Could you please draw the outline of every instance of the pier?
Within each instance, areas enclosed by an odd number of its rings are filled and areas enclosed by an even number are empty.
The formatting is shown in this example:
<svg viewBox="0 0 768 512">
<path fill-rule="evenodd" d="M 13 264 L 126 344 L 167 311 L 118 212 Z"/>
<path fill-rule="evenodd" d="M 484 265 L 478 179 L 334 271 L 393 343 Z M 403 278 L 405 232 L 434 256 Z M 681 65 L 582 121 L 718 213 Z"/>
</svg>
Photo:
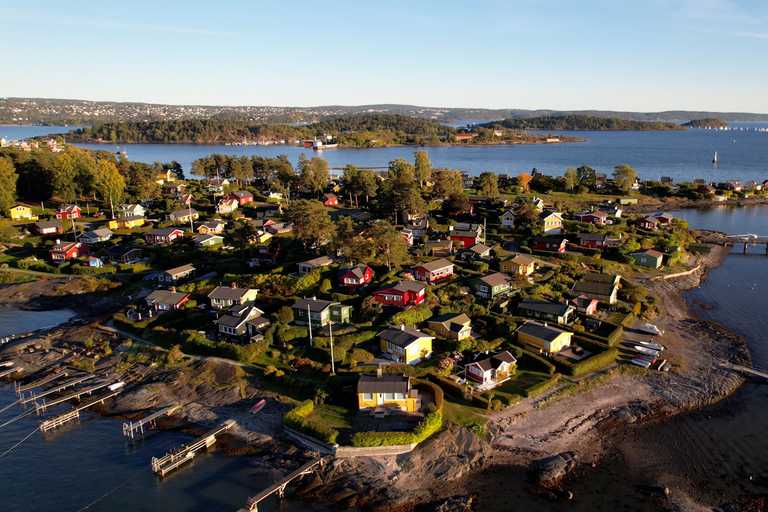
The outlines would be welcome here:
<svg viewBox="0 0 768 512">
<path fill-rule="evenodd" d="M 198 452 L 211 446 L 216 443 L 216 436 L 220 435 L 236 424 L 235 420 L 227 420 L 220 426 L 194 441 L 192 444 L 183 446 L 181 450 L 175 450 L 160 458 L 152 457 L 151 462 L 152 470 L 159 476 L 163 477 L 180 466 L 192 460 Z"/>
<path fill-rule="evenodd" d="M 737 371 L 747 376 L 756 377 L 765 381 L 768 381 L 768 372 L 762 371 L 758 369 L 745 367 L 740 365 L 736 365 L 728 363 L 724 363 L 720 365 L 725 368 Z"/>
<path fill-rule="evenodd" d="M 99 390 L 112 385 L 114 383 L 105 382 L 100 384 L 74 392 L 70 394 L 48 402 L 43 399 L 42 404 L 35 403 L 35 410 L 38 415 L 49 407 L 74 399 L 79 399 L 81 395 L 91 394 L 95 391 Z"/>
<path fill-rule="evenodd" d="M 740 243 L 744 244 L 743 251 L 744 255 L 747 253 L 747 249 L 750 244 L 755 245 L 766 245 L 766 255 L 768 255 L 768 236 L 759 235 L 750 233 L 750 234 L 731 235 L 727 235 L 728 241 L 733 244 Z"/>
<path fill-rule="evenodd" d="M 22 371 L 22 367 L 10 367 L 12 368 L 0 371 L 0 378 L 8 376 L 14 373 Z"/>
<path fill-rule="evenodd" d="M 155 420 L 164 415 L 170 415 L 181 407 L 179 404 L 165 408 L 135 423 L 133 422 L 123 423 L 123 435 L 132 439 L 134 439 L 135 434 L 139 432 L 144 433 L 144 425 L 149 425 L 152 429 L 155 425 Z"/>
<path fill-rule="evenodd" d="M 95 375 L 85 375 L 85 376 L 74 379 L 70 381 L 66 382 L 59 386 L 37 394 L 32 393 L 30 397 L 25 398 L 22 396 L 20 401 L 22 405 L 35 400 L 60 391 L 69 387 L 71 387 L 81 383 L 85 381 L 95 377 Z"/>
<path fill-rule="evenodd" d="M 21 399 L 21 394 L 25 391 L 41 386 L 59 378 L 68 376 L 68 372 L 57 373 L 59 374 L 54 373 L 25 385 L 16 384 L 16 393 Z"/>
<path fill-rule="evenodd" d="M 80 412 L 89 408 L 97 403 L 102 403 L 106 400 L 115 396 L 121 392 L 118 390 L 110 393 L 102 397 L 99 397 L 89 402 L 78 407 L 75 407 L 65 412 L 40 422 L 40 430 L 44 433 L 57 428 L 79 418 L 80 416 Z"/>
<path fill-rule="evenodd" d="M 238 512 L 258 512 L 258 503 L 276 492 L 279 498 L 284 497 L 284 491 L 287 485 L 293 480 L 303 475 L 311 473 L 313 468 L 319 464 L 321 465 L 325 462 L 323 458 L 315 458 L 300 467 L 296 470 L 282 478 L 279 482 L 277 482 L 254 497 L 248 499 L 246 503 L 246 507 L 238 510 Z"/>
</svg>

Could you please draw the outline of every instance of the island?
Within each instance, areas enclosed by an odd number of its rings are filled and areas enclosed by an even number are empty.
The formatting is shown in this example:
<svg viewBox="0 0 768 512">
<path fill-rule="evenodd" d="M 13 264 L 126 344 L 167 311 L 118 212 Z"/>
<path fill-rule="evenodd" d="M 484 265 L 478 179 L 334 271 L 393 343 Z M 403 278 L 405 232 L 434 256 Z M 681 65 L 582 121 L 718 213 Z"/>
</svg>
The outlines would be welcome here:
<svg viewBox="0 0 768 512">
<path fill-rule="evenodd" d="M 682 124 L 682 126 L 694 128 L 707 128 L 722 129 L 730 127 L 727 123 L 719 119 L 713 118 L 708 118 L 704 119 L 696 119 Z"/>
</svg>

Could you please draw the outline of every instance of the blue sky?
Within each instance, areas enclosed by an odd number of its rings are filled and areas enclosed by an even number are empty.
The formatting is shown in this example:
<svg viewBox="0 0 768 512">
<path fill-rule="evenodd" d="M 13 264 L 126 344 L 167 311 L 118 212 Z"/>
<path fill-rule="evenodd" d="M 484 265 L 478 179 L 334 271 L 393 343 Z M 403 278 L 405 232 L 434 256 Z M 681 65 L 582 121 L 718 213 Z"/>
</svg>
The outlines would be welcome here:
<svg viewBox="0 0 768 512">
<path fill-rule="evenodd" d="M 47 2 L 0 4 L 0 96 L 56 98 L 177 104 L 304 106 L 392 103 L 437 107 L 595 109 L 651 112 L 676 109 L 768 113 L 768 2 L 761 0 L 608 0 L 337 1 L 331 2 L 221 1 L 217 2 L 143 0 L 127 2 Z"/>
</svg>

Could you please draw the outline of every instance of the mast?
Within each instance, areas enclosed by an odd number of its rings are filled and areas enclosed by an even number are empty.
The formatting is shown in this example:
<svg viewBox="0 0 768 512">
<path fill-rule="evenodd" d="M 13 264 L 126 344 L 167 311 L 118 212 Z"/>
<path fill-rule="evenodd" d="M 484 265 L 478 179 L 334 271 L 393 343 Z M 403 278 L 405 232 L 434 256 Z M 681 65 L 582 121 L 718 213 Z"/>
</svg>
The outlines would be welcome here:
<svg viewBox="0 0 768 512">
<path fill-rule="evenodd" d="M 717 151 L 714 152 L 713 163 L 717 163 L 718 161 L 717 155 Z"/>
</svg>

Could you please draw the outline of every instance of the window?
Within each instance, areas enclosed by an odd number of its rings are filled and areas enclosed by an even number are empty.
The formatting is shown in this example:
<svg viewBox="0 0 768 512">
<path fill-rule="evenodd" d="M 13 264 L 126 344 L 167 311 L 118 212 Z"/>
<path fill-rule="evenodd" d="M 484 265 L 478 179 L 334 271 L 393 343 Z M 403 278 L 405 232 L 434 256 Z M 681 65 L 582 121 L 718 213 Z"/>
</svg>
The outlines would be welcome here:
<svg viewBox="0 0 768 512">
<path fill-rule="evenodd" d="M 406 398 L 406 394 L 404 393 L 395 393 L 394 396 L 395 400 L 405 400 Z"/>
<path fill-rule="evenodd" d="M 391 342 L 387 342 L 387 348 L 388 352 L 392 352 L 394 351 L 394 347 L 392 343 Z"/>
<path fill-rule="evenodd" d="M 397 393 L 384 393 L 384 400 L 387 401 L 394 401 L 396 398 Z"/>
<path fill-rule="evenodd" d="M 373 401 L 373 393 L 362 393 L 362 400 L 365 401 Z"/>
<path fill-rule="evenodd" d="M 484 285 L 481 285 L 480 289 L 482 292 L 486 292 L 488 291 L 488 287 Z"/>
</svg>

